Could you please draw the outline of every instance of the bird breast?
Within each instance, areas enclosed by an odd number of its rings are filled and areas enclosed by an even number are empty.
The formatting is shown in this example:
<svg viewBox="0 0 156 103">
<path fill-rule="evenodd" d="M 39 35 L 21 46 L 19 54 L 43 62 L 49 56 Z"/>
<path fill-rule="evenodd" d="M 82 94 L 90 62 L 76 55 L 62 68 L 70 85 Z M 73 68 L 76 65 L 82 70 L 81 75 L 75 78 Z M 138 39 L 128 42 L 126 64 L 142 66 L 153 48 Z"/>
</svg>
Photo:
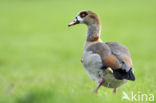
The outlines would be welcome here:
<svg viewBox="0 0 156 103">
<path fill-rule="evenodd" d="M 108 73 L 103 69 L 101 69 L 102 65 L 103 65 L 101 59 L 101 58 L 98 54 L 94 53 L 91 52 L 93 51 L 84 51 L 82 56 L 82 60 L 81 60 L 83 65 L 85 69 L 85 70 L 91 79 L 98 83 L 99 83 L 99 78 L 102 77 L 104 78 L 104 81 L 103 86 L 110 88 L 114 88 L 118 87 L 127 82 L 127 80 L 117 80 L 114 76 L 113 74 Z"/>
</svg>

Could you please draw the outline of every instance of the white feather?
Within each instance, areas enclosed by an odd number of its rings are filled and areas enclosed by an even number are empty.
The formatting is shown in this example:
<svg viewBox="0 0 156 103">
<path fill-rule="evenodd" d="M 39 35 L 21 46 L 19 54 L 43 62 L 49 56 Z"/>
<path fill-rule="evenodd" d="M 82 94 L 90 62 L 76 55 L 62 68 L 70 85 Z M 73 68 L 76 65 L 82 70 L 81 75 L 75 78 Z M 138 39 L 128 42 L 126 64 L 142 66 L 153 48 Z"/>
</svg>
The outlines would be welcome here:
<svg viewBox="0 0 156 103">
<path fill-rule="evenodd" d="M 81 23 L 83 22 L 83 18 L 82 18 L 79 16 L 77 16 L 77 20 Z"/>
</svg>

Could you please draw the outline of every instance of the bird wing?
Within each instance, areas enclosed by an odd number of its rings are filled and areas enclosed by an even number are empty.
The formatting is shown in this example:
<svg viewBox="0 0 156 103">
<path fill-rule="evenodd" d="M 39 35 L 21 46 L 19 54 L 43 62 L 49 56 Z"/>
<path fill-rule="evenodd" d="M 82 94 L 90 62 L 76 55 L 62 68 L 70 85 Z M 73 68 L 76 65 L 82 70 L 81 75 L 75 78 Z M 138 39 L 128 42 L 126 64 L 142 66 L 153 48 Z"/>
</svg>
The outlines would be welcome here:
<svg viewBox="0 0 156 103">
<path fill-rule="evenodd" d="M 115 78 L 120 80 L 122 79 L 135 80 L 135 78 L 133 74 L 131 68 L 132 70 L 132 63 L 128 49 L 124 46 L 118 43 L 114 42 L 109 42 L 104 44 L 104 43 L 99 42 L 97 43 L 96 43 L 92 45 L 87 48 L 87 51 L 92 51 L 94 53 L 98 54 L 101 58 L 102 63 L 104 67 L 105 68 L 109 67 L 113 70 L 113 74 L 115 77 Z"/>
<path fill-rule="evenodd" d="M 114 42 L 108 42 L 104 44 L 108 45 L 110 47 L 112 54 L 113 55 L 117 58 L 122 65 L 121 69 L 124 70 L 126 70 L 128 72 L 131 67 L 132 69 L 132 59 L 131 61 L 129 50 L 124 46 L 118 43 Z"/>
<path fill-rule="evenodd" d="M 87 48 L 87 51 L 92 51 L 94 53 L 98 54 L 101 58 L 101 60 L 103 64 L 105 67 L 109 67 L 113 69 L 118 69 L 122 67 L 122 66 L 120 62 L 116 56 L 112 54 L 111 47 L 110 49 L 109 45 L 99 42 L 97 43 L 96 43 L 92 45 Z"/>
</svg>

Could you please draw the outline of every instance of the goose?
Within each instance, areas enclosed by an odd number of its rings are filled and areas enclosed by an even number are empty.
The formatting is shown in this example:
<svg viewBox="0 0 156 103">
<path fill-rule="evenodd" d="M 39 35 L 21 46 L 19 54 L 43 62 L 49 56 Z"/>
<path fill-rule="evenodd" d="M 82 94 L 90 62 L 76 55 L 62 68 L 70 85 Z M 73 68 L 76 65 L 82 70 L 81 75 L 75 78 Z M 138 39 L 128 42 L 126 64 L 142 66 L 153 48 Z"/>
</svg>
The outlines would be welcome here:
<svg viewBox="0 0 156 103">
<path fill-rule="evenodd" d="M 115 93 L 117 92 L 117 88 L 126 83 L 127 83 L 128 80 L 135 81 L 135 77 L 133 71 L 133 67 L 132 62 L 128 48 L 127 48 L 123 45 L 116 42 L 103 42 L 100 37 L 101 31 L 101 27 L 100 20 L 97 14 L 94 12 L 90 10 L 84 10 L 80 12 L 79 12 L 74 21 L 67 25 L 70 27 L 77 24 L 86 24 L 87 26 L 87 34 L 82 56 L 81 61 L 85 69 L 85 70 L 91 79 L 98 83 L 97 87 L 93 90 L 93 91 L 97 93 L 98 89 L 102 86 L 109 88 L 113 88 L 113 93 Z"/>
</svg>

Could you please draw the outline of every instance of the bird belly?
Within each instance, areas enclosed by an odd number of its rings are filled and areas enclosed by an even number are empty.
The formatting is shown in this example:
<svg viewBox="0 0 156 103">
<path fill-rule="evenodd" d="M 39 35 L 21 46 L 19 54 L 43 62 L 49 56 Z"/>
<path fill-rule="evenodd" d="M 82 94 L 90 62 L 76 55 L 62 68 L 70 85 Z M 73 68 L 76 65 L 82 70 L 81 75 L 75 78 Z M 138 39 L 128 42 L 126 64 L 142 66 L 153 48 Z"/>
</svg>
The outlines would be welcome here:
<svg viewBox="0 0 156 103">
<path fill-rule="evenodd" d="M 99 78 L 103 77 L 101 78 L 104 78 L 104 83 L 102 85 L 105 87 L 112 88 L 116 88 L 126 83 L 128 81 L 125 79 L 121 80 L 117 80 L 114 76 L 115 75 L 106 72 L 97 68 L 85 67 L 84 66 L 85 70 L 91 79 L 98 83 L 100 82 L 99 79 Z"/>
<path fill-rule="evenodd" d="M 104 74 L 106 72 L 104 71 L 101 69 L 100 69 L 102 66 L 102 64 L 100 56 L 98 54 L 94 54 L 90 51 L 86 51 L 88 52 L 84 52 L 82 57 L 82 61 L 81 59 L 83 65 L 85 69 L 85 70 L 91 79 L 97 82 L 99 82 L 100 74 Z"/>
<path fill-rule="evenodd" d="M 128 81 L 125 79 L 121 80 L 117 80 L 114 76 L 113 74 L 107 73 L 108 74 L 104 75 L 103 74 L 104 82 L 102 85 L 109 88 L 116 88 L 126 83 Z"/>
</svg>

